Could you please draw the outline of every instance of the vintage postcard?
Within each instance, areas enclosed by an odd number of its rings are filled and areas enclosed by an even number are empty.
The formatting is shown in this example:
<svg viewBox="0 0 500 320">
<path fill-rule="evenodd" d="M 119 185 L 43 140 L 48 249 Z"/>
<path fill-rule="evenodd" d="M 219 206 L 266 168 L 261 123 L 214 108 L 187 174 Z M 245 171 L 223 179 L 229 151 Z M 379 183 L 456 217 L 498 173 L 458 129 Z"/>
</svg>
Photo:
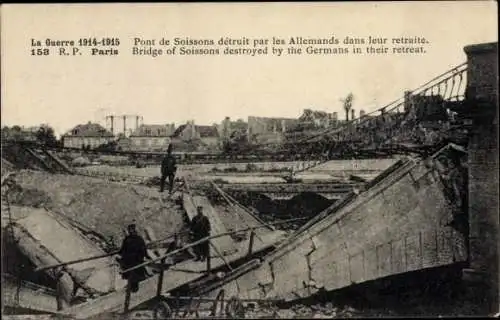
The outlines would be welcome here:
<svg viewBox="0 0 500 320">
<path fill-rule="evenodd" d="M 496 1 L 346 2 L 243 3 L 2 4 L 1 9 L 1 95 L 2 316 L 9 319 L 317 318 L 499 316 L 498 103 L 498 18 Z"/>
</svg>

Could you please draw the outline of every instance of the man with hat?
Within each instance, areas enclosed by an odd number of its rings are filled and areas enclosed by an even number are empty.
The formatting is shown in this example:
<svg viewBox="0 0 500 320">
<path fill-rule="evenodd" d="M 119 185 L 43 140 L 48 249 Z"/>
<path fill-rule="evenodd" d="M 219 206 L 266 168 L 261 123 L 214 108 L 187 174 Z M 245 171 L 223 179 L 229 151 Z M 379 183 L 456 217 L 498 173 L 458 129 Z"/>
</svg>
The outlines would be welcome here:
<svg viewBox="0 0 500 320">
<path fill-rule="evenodd" d="M 191 224 L 191 232 L 193 236 L 193 240 L 197 241 L 209 236 L 210 234 L 210 228 L 211 230 L 209 219 L 203 213 L 203 207 L 199 206 L 197 208 L 197 215 L 192 219 Z M 195 246 L 194 250 L 197 256 L 196 261 L 200 260 L 203 261 L 208 258 L 209 252 L 209 239 Z"/>
<path fill-rule="evenodd" d="M 137 232 L 135 223 L 133 223 L 128 225 L 128 234 L 123 241 L 119 254 L 121 255 L 121 265 L 124 270 L 134 267 L 144 262 L 144 258 L 151 259 L 147 251 L 146 244 L 143 238 Z M 142 267 L 122 274 L 122 278 L 129 280 L 132 292 L 137 292 L 139 288 L 139 282 L 145 279 L 147 274 L 145 267 Z"/>
<path fill-rule="evenodd" d="M 169 144 L 166 156 L 163 158 L 161 166 L 161 175 L 160 188 L 160 192 L 164 191 L 165 182 L 168 176 L 169 182 L 169 193 L 171 194 L 173 190 L 173 186 L 176 172 L 177 169 L 176 164 L 176 160 L 172 153 L 172 146 L 173 145 Z"/>
</svg>

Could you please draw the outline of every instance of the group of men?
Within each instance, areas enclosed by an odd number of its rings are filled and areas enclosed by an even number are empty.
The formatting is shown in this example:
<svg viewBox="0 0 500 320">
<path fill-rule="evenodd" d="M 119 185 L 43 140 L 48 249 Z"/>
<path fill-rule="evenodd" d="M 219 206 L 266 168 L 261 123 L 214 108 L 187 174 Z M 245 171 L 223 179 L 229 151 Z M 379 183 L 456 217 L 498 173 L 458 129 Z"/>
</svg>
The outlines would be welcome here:
<svg viewBox="0 0 500 320">
<path fill-rule="evenodd" d="M 146 244 L 142 236 L 138 234 L 135 222 L 127 227 L 128 234 L 125 238 L 119 251 L 121 257 L 120 263 L 123 270 L 127 270 L 135 267 L 143 263 L 145 259 L 153 260 L 148 253 Z M 203 209 L 200 205 L 197 209 L 197 214 L 192 220 L 189 227 L 192 241 L 195 242 L 210 236 L 210 224 L 209 220 L 203 213 Z M 169 193 L 172 194 L 176 170 L 176 162 L 175 158 L 172 154 L 172 146 L 168 145 L 167 154 L 162 161 L 161 170 L 161 175 L 160 192 L 164 191 L 166 179 L 168 178 L 169 182 Z M 147 272 L 145 267 L 139 267 L 123 273 L 123 278 L 129 280 L 131 292 L 137 292 L 139 288 L 139 283 L 147 277 Z M 207 240 L 199 243 L 193 247 L 195 255 L 195 261 L 205 261 L 209 256 L 209 248 L 210 242 Z"/>
</svg>

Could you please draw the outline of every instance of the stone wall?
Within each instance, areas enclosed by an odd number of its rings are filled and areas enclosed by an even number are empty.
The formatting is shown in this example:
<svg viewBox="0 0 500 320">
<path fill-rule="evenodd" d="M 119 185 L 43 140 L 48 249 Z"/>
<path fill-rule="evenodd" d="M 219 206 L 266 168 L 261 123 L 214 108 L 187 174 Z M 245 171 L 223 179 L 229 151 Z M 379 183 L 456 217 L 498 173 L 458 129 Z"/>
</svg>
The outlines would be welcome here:
<svg viewBox="0 0 500 320">
<path fill-rule="evenodd" d="M 464 49 L 468 58 L 467 108 L 463 111 L 465 119 L 469 117 L 471 126 L 469 130 L 470 134 L 468 150 L 469 156 L 469 214 L 470 230 L 469 234 L 470 242 L 470 266 L 473 272 L 485 276 L 481 277 L 488 288 L 485 299 L 491 312 L 498 312 L 499 268 L 498 252 L 499 234 L 499 204 L 498 200 L 499 192 L 498 124 L 498 43 L 493 43 L 469 46 Z"/>
<path fill-rule="evenodd" d="M 467 55 L 468 68 L 467 75 L 467 88 L 472 91 L 472 98 L 479 99 L 485 99 L 491 101 L 498 101 L 498 43 L 484 43 L 486 44 L 471 45 L 464 48 L 464 50 Z"/>
</svg>

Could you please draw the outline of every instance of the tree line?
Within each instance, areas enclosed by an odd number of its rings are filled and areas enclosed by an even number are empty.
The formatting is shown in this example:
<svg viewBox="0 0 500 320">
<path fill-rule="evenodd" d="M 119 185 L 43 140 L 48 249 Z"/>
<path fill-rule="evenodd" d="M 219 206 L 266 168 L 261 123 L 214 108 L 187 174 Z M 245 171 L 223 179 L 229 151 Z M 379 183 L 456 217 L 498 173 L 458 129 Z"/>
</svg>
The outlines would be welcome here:
<svg viewBox="0 0 500 320">
<path fill-rule="evenodd" d="M 45 125 L 41 125 L 36 129 L 31 129 L 27 130 L 17 125 L 11 126 L 12 127 L 4 126 L 1 129 L 1 135 L 2 141 L 23 141 L 36 142 L 44 145 L 51 146 L 62 146 L 62 141 L 56 137 L 54 129 L 51 126 L 43 124 Z"/>
</svg>

